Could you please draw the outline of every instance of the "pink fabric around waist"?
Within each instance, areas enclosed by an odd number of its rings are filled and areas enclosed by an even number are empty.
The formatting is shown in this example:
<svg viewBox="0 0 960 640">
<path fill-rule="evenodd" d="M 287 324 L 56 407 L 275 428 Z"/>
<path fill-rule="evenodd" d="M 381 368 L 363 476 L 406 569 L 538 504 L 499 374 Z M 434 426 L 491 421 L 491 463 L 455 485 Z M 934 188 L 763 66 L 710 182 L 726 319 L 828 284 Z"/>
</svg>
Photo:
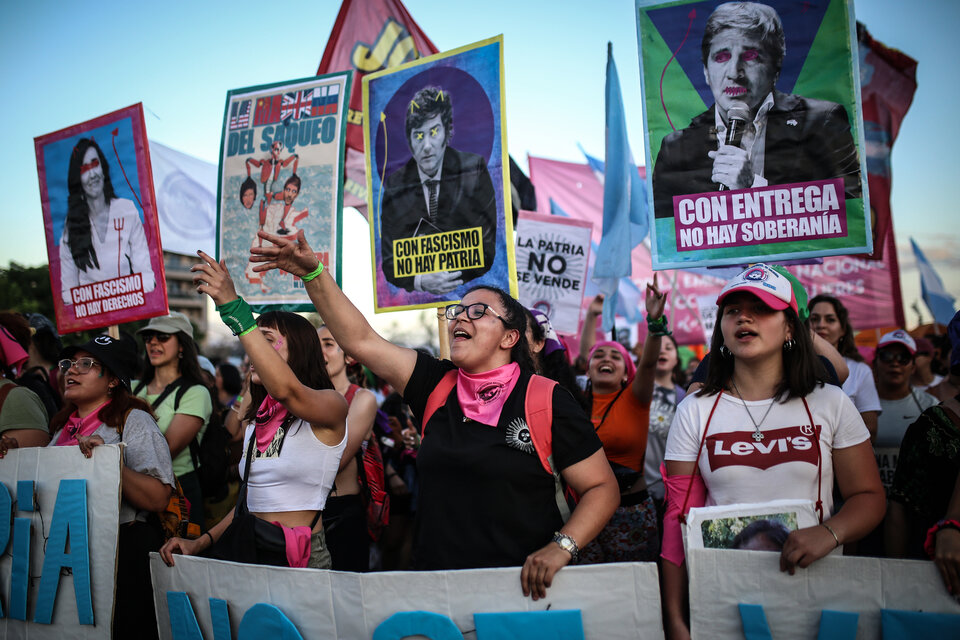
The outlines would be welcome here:
<svg viewBox="0 0 960 640">
<path fill-rule="evenodd" d="M 704 506 L 707 492 L 702 476 L 698 472 L 691 475 L 680 475 L 668 476 L 663 462 L 660 467 L 666 490 L 666 509 L 664 517 L 661 557 L 678 566 L 682 565 L 685 559 L 680 518 L 686 501 L 686 509 L 683 514 L 684 518 L 690 508 Z"/>
<path fill-rule="evenodd" d="M 311 540 L 312 532 L 310 527 L 306 526 L 299 526 L 291 528 L 285 526 L 276 521 L 272 523 L 281 527 L 285 538 L 285 545 L 286 555 L 289 567 L 298 568 L 303 568 L 307 567 L 311 550 Z"/>
</svg>

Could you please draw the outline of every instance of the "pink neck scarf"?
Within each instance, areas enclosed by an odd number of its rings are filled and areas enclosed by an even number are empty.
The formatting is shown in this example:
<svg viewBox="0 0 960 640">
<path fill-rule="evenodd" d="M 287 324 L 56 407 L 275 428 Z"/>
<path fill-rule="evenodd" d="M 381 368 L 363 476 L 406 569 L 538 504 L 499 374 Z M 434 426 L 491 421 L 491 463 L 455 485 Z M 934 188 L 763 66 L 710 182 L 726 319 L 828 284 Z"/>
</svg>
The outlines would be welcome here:
<svg viewBox="0 0 960 640">
<path fill-rule="evenodd" d="M 278 401 L 268 395 L 263 401 L 258 410 L 255 422 L 255 434 L 258 451 L 262 453 L 267 449 L 273 440 L 276 433 L 288 413 L 285 407 Z"/>
<path fill-rule="evenodd" d="M 6 365 L 13 371 L 16 376 L 20 376 L 24 365 L 28 359 L 28 354 L 23 348 L 12 336 L 6 328 L 0 327 L 0 362 Z"/>
<path fill-rule="evenodd" d="M 457 397 L 464 415 L 468 419 L 490 426 L 497 426 L 504 403 L 514 388 L 519 377 L 520 369 L 518 363 L 511 363 L 493 370 L 477 374 L 469 374 L 459 369 L 457 381 Z"/>
<path fill-rule="evenodd" d="M 98 416 L 99 412 L 112 401 L 108 400 L 83 418 L 80 418 L 76 409 L 69 417 L 63 427 L 56 443 L 56 446 L 67 446 L 78 445 L 78 437 L 86 437 L 93 434 L 102 423 Z"/>
</svg>

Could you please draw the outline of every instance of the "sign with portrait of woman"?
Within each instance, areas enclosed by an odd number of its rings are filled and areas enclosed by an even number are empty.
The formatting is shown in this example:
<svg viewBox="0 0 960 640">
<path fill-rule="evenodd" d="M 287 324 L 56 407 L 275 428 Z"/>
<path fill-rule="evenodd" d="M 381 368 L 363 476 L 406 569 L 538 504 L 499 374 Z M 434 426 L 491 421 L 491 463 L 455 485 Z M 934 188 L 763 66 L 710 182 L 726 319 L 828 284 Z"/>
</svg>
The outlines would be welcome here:
<svg viewBox="0 0 960 640">
<path fill-rule="evenodd" d="M 60 333 L 94 329 L 166 314 L 168 305 L 154 190 L 142 105 L 137 104 L 34 139 L 51 280 L 57 324 Z"/>
</svg>

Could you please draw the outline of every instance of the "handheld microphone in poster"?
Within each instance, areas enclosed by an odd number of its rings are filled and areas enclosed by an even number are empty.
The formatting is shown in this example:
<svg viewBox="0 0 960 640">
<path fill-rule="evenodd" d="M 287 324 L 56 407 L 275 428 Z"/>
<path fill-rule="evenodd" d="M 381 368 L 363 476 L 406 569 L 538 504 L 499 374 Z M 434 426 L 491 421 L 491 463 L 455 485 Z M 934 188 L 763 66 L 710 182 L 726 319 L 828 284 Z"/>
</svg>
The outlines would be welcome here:
<svg viewBox="0 0 960 640">
<path fill-rule="evenodd" d="M 740 147 L 744 131 L 749 118 L 749 109 L 746 103 L 741 102 L 739 106 L 735 106 L 730 108 L 727 113 L 728 124 L 725 137 L 724 144 L 732 146 Z M 727 185 L 721 184 L 718 190 L 728 190 Z"/>
</svg>

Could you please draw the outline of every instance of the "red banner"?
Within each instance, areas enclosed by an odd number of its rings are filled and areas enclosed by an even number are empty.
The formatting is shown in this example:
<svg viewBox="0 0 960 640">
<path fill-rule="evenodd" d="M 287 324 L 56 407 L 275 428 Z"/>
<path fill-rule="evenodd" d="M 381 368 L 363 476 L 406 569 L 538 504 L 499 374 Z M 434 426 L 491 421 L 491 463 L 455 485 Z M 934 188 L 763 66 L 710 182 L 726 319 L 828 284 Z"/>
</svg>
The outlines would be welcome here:
<svg viewBox="0 0 960 640">
<path fill-rule="evenodd" d="M 362 77 L 369 73 L 396 66 L 427 55 L 437 53 L 438 49 L 420 29 L 400 0 L 344 0 L 330 36 L 317 72 L 318 75 L 339 71 L 354 70 L 347 125 L 344 194 L 344 205 L 356 207 L 365 215 L 367 191 L 365 172 L 362 118 Z"/>
</svg>

